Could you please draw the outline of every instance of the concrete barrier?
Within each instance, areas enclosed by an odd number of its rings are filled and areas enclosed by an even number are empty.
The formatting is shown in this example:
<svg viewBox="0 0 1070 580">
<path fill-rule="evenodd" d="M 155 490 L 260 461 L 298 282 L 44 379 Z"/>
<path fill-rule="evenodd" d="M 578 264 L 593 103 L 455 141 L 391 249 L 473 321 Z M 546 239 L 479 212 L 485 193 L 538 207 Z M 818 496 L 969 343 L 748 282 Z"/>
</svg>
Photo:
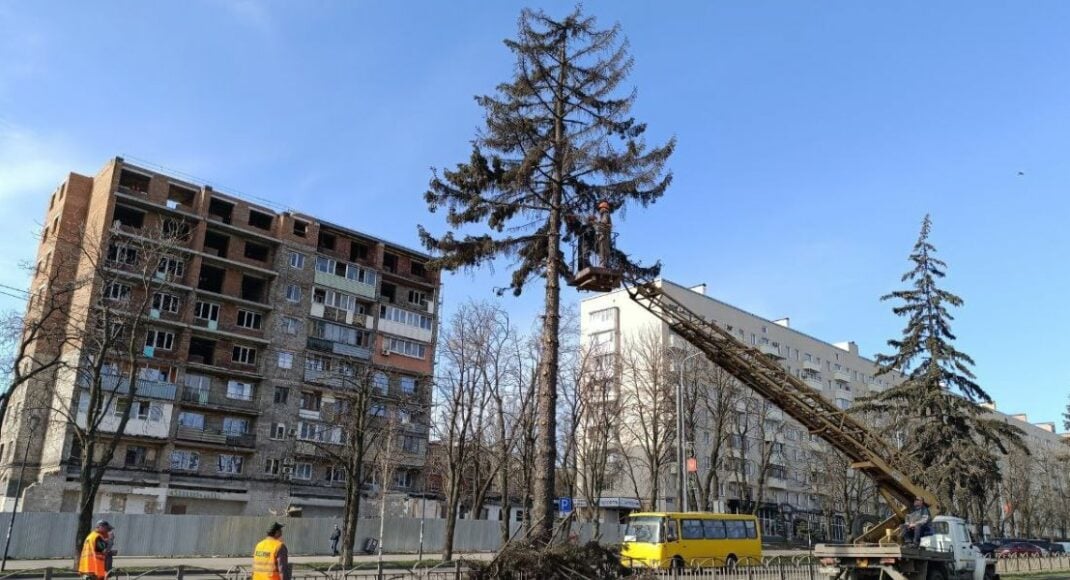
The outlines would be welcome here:
<svg viewBox="0 0 1070 580">
<path fill-rule="evenodd" d="M 98 514 L 93 520 L 106 519 L 116 528 L 116 547 L 123 556 L 177 557 L 182 556 L 241 556 L 249 554 L 256 542 L 262 539 L 268 527 L 275 521 L 285 524 L 284 539 L 292 555 L 330 554 L 329 538 L 335 524 L 340 524 L 339 518 L 283 518 L 234 516 Z M 66 558 L 72 555 L 77 516 L 72 513 L 19 512 L 15 521 L 9 557 L 19 559 Z M 459 552 L 495 551 L 500 547 L 500 522 L 483 520 L 457 520 L 454 549 Z M 416 553 L 420 548 L 420 520 L 413 518 L 388 518 L 384 529 L 383 550 L 390 553 Z M 445 535 L 445 519 L 426 519 L 422 546 L 425 554 L 441 551 Z M 378 538 L 379 522 L 377 518 L 359 519 L 355 545 L 359 549 L 368 537 Z M 619 543 L 624 527 L 614 524 L 603 524 L 601 528 L 602 540 L 607 543 Z M 585 542 L 593 538 L 592 524 L 572 524 L 572 541 Z M 0 515 L 0 530 L 5 530 L 12 514 L 4 513 Z M 520 523 L 511 523 L 511 531 L 515 533 Z"/>
</svg>

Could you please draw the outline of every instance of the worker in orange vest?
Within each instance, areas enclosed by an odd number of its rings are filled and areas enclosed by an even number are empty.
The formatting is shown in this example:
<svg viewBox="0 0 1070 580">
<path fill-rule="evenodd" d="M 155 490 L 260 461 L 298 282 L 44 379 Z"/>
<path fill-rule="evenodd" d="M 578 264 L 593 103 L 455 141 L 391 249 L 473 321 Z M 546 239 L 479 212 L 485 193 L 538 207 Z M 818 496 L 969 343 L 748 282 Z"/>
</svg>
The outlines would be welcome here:
<svg viewBox="0 0 1070 580">
<path fill-rule="evenodd" d="M 96 528 L 87 535 L 83 544 L 79 560 L 78 571 L 81 577 L 93 580 L 102 580 L 106 578 L 108 572 L 105 560 L 110 547 L 109 538 L 113 528 L 108 522 L 102 520 L 97 523 Z"/>
<path fill-rule="evenodd" d="M 292 580 L 288 563 L 288 551 L 281 538 L 283 525 L 276 522 L 269 529 L 266 537 L 257 544 L 254 550 L 252 580 Z"/>
</svg>

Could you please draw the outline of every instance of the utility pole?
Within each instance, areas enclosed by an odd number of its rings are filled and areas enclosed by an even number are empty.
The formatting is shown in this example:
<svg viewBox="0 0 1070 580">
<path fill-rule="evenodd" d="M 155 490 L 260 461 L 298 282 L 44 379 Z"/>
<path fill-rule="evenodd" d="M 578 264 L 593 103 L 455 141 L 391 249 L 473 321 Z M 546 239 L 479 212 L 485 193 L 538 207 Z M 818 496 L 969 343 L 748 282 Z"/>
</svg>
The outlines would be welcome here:
<svg viewBox="0 0 1070 580">
<path fill-rule="evenodd" d="M 32 436 L 36 429 L 38 421 L 37 415 L 28 417 L 30 435 L 25 442 L 23 459 L 20 469 L 18 482 L 16 487 L 14 504 L 8 524 L 2 557 L 0 560 L 0 572 L 5 571 L 7 561 L 14 523 L 18 510 L 19 503 L 28 455 L 30 444 L 33 438 Z"/>
<path fill-rule="evenodd" d="M 686 485 L 687 472 L 683 415 L 684 411 L 684 367 L 689 360 L 704 353 L 697 351 L 685 357 L 679 357 L 678 382 L 676 392 L 676 420 L 677 442 L 677 468 L 678 474 L 677 504 L 682 512 L 689 512 Z"/>
</svg>

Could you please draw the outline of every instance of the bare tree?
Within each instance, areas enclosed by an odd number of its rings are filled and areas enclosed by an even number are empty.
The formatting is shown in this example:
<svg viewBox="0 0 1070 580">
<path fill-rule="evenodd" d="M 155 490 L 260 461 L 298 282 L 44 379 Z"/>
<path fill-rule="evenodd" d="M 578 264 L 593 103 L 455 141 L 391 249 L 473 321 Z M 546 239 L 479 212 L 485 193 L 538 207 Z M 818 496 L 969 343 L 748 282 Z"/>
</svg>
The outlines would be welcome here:
<svg viewBox="0 0 1070 580">
<path fill-rule="evenodd" d="M 168 219 L 156 224 L 146 224 L 136 229 L 117 223 L 100 238 L 86 232 L 57 239 L 55 251 L 77 265 L 76 276 L 87 282 L 76 289 L 72 297 L 72 313 L 69 317 L 67 342 L 79 356 L 59 370 L 59 379 L 51 385 L 66 385 L 79 394 L 78 407 L 71 408 L 69 396 L 43 396 L 40 401 L 50 406 L 50 411 L 66 419 L 64 427 L 73 431 L 79 467 L 78 523 L 73 545 L 76 555 L 90 529 L 97 492 L 126 429 L 138 399 L 138 392 L 143 369 L 157 351 L 171 350 L 175 345 L 175 334 L 152 324 L 152 315 L 167 299 L 166 288 L 183 272 L 186 256 L 183 248 L 189 240 L 189 224 Z M 73 312 L 86 312 L 84 319 L 75 319 Z"/>
<path fill-rule="evenodd" d="M 612 353 L 602 352 L 597 345 L 583 351 L 580 363 L 581 374 L 577 377 L 578 389 L 576 421 L 577 427 L 575 450 L 577 487 L 585 501 L 588 517 L 594 526 L 593 539 L 601 538 L 601 521 L 598 515 L 603 492 L 611 487 L 611 483 L 617 474 L 611 468 L 612 458 L 619 454 L 618 435 L 622 414 L 622 404 L 613 364 Z"/>
<path fill-rule="evenodd" d="M 641 498 L 645 495 L 647 508 L 655 509 L 661 493 L 661 480 L 672 458 L 675 445 L 675 406 L 674 385 L 669 376 L 668 360 L 658 327 L 649 326 L 625 338 L 621 347 L 620 373 L 621 377 L 620 386 L 622 404 L 625 410 L 621 423 L 620 437 L 629 478 L 636 496 Z"/>
<path fill-rule="evenodd" d="M 878 515 L 878 492 L 872 480 L 852 468 L 850 460 L 826 444 L 822 443 L 813 447 L 806 455 L 807 460 L 805 464 L 807 478 L 812 481 L 821 483 L 819 497 L 829 521 L 834 514 L 841 513 L 850 534 L 861 532 L 864 516 L 874 517 Z"/>
<path fill-rule="evenodd" d="M 708 363 L 700 368 L 701 377 L 706 387 L 699 392 L 697 404 L 705 410 L 706 427 L 709 434 L 706 455 L 708 469 L 699 482 L 698 491 L 698 505 L 705 510 L 713 509 L 714 502 L 720 499 L 721 489 L 721 468 L 729 454 L 729 445 L 735 424 L 737 411 L 743 392 L 742 387 L 736 379 L 718 367 Z"/>
</svg>

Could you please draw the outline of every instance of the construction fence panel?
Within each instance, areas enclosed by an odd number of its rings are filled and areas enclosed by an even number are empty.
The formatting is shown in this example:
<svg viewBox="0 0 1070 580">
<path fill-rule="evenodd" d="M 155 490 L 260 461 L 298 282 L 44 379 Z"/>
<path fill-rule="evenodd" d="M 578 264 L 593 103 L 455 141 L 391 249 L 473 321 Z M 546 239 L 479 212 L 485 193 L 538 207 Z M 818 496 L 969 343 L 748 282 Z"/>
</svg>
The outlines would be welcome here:
<svg viewBox="0 0 1070 580">
<path fill-rule="evenodd" d="M 93 520 L 106 519 L 115 527 L 117 549 L 122 556 L 157 556 L 161 557 L 200 556 L 247 556 L 274 521 L 285 523 L 284 538 L 292 555 L 326 555 L 330 553 L 330 535 L 334 526 L 341 521 L 337 518 L 286 518 L 239 516 L 110 514 L 97 514 Z M 77 521 L 76 513 L 17 512 L 8 557 L 24 559 L 65 558 L 75 553 L 74 538 Z M 500 521 L 474 520 L 457 520 L 455 529 L 454 552 L 479 552 L 494 551 L 502 547 Z M 417 553 L 421 548 L 421 520 L 417 518 L 388 518 L 383 528 L 383 551 L 389 553 Z M 440 552 L 444 547 L 445 519 L 424 519 L 423 524 L 422 552 L 427 553 Z M 358 520 L 355 548 L 360 553 L 366 540 L 379 537 L 380 528 L 378 517 Z M 569 539 L 575 542 L 588 541 L 594 537 L 593 524 L 572 524 Z M 603 543 L 619 543 L 623 526 L 602 524 L 599 534 Z M 522 536 L 520 523 L 514 521 L 510 526 L 511 537 Z M 12 513 L 1 513 L 0 529 L 5 530 Z"/>
</svg>

